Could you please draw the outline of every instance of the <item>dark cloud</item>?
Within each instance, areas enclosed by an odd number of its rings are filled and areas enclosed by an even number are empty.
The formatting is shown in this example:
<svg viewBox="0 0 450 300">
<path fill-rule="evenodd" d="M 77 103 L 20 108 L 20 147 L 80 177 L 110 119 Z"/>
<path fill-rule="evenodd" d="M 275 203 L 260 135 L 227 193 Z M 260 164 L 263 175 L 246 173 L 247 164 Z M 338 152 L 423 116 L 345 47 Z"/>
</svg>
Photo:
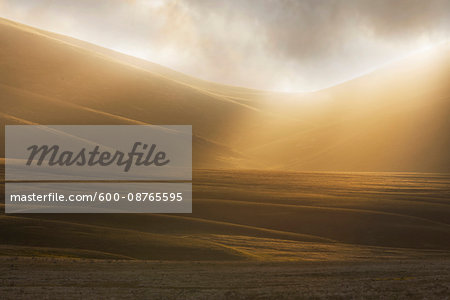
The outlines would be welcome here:
<svg viewBox="0 0 450 300">
<path fill-rule="evenodd" d="M 450 39 L 450 0 L 303 0 L 233 0 L 221 1 L 199 0 L 108 0 L 50 1 L 0 0 L 2 16 L 47 29 L 70 35 L 148 59 L 206 79 L 232 84 L 271 89 L 307 90 L 320 88 L 355 76 L 382 63 L 399 57 L 426 45 Z"/>
<path fill-rule="evenodd" d="M 327 1 L 315 0 L 281 0 L 277 1 L 269 0 L 248 1 L 234 0 L 221 2 L 204 0 L 191 0 L 185 2 L 196 10 L 202 11 L 202 15 L 213 15 L 230 19 L 227 23 L 232 23 L 235 19 L 246 20 L 247 26 L 252 27 L 255 33 L 263 35 L 266 47 L 270 48 L 272 53 L 289 56 L 299 60 L 307 60 L 314 56 L 320 56 L 333 51 L 339 51 L 343 44 L 349 43 L 360 35 L 371 35 L 375 38 L 382 40 L 395 42 L 399 39 L 414 39 L 423 34 L 432 35 L 449 35 L 450 29 L 450 0 L 432 0 L 428 1 L 420 0 L 331 0 Z"/>
</svg>

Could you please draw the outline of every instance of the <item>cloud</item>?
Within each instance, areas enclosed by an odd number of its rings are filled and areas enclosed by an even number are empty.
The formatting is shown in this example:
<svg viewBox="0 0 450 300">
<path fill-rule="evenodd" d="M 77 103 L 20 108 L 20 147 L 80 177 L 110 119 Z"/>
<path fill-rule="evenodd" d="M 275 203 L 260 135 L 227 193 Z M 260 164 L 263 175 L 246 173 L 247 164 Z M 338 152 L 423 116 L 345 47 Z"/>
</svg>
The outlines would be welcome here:
<svg viewBox="0 0 450 300">
<path fill-rule="evenodd" d="M 66 0 L 33 2 L 24 0 L 2 1 L 2 16 L 46 29 L 73 36 L 153 61 L 202 78 L 232 84 L 267 89 L 308 90 L 317 89 L 348 79 L 387 61 L 394 59 L 423 46 L 450 39 L 450 0 L 399 0 L 395 1 L 381 0 L 374 1 L 364 0 L 236 0 L 220 1 L 198 0 L 125 0 L 70 1 Z"/>
<path fill-rule="evenodd" d="M 449 35 L 450 21 L 450 1 L 440 0 L 429 1 L 415 0 L 399 0 L 395 1 L 379 0 L 375 1 L 359 0 L 324 1 L 310 0 L 301 1 L 291 0 L 274 1 L 270 0 L 246 1 L 235 0 L 223 1 L 218 6 L 216 1 L 198 0 L 185 1 L 203 16 L 214 15 L 214 18 L 224 19 L 223 24 L 232 24 L 239 20 L 242 24 L 242 30 L 251 30 L 255 36 L 263 36 L 254 40 L 264 40 L 264 46 L 271 54 L 303 61 L 344 50 L 345 44 L 352 43 L 354 39 L 363 36 L 394 43 L 399 39 L 412 40 L 421 35 Z M 223 45 L 229 37 L 223 36 Z M 196 20 L 201 24 L 201 20 Z"/>
</svg>

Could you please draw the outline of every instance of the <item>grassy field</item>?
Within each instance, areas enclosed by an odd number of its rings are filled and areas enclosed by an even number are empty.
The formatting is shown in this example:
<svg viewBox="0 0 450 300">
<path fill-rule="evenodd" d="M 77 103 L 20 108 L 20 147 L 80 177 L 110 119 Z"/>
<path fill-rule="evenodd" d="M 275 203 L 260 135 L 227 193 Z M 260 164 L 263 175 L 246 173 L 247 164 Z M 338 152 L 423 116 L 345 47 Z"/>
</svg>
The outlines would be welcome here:
<svg viewBox="0 0 450 300">
<path fill-rule="evenodd" d="M 100 258 L 107 256 L 151 260 L 220 260 L 296 261 L 307 260 L 353 260 L 359 258 L 383 257 L 412 258 L 440 254 L 450 253 L 450 204 L 450 176 L 442 174 L 382 173 L 313 173 L 256 171 L 196 170 L 194 174 L 194 198 L 192 214 L 13 214 L 0 216 L 1 245 L 16 246 L 17 256 L 31 252 L 30 247 L 53 248 L 63 256 L 67 255 L 67 249 L 89 251 L 89 257 L 95 257 L 96 252 Z M 11 254 L 11 248 L 1 248 L 0 253 Z M 70 257 L 84 257 L 71 253 Z"/>
<path fill-rule="evenodd" d="M 437 174 L 339 173 L 310 173 L 254 171 L 196 170 L 194 174 L 194 191 L 193 214 L 176 215 L 128 214 L 29 214 L 0 216 L 0 293 L 4 299 L 55 298 L 75 298 L 96 299 L 100 298 L 161 299 L 173 298 L 192 299 L 232 299 L 349 298 L 442 299 L 450 294 L 450 239 L 449 212 L 450 176 Z"/>
</svg>

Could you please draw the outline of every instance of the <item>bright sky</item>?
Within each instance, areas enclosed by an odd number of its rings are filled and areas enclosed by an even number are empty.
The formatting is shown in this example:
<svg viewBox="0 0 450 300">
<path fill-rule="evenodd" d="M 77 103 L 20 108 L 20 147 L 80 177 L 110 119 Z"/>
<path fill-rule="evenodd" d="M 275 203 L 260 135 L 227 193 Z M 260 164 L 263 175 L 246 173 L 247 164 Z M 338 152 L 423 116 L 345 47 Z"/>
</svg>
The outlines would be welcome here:
<svg viewBox="0 0 450 300">
<path fill-rule="evenodd" d="M 331 0 L 327 1 L 309 0 L 229 0 L 225 1 L 199 0 L 53 0 L 32 1 L 24 0 L 0 0 L 0 16 L 33 26 L 71 36 L 151 61 L 200 78 L 233 85 L 280 91 L 310 91 L 324 88 L 358 76 L 388 62 L 398 59 L 418 50 L 449 40 L 450 34 L 450 0 Z"/>
</svg>

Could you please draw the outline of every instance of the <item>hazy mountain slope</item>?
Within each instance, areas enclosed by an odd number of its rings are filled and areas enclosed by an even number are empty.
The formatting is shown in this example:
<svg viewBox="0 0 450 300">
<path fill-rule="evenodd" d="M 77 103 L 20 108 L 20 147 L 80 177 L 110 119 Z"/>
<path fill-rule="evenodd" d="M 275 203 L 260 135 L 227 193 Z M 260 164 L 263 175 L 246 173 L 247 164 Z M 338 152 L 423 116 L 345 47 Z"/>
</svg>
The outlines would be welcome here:
<svg viewBox="0 0 450 300">
<path fill-rule="evenodd" d="M 258 102 L 252 101 L 259 98 L 260 96 L 281 94 L 241 87 L 225 85 L 196 78 L 149 61 L 128 55 L 106 48 L 81 40 L 71 37 L 31 27 L 8 20 L 3 20 L 21 28 L 25 28 L 29 31 L 44 35 L 69 44 L 94 51 L 99 54 L 107 56 L 116 59 L 121 62 L 129 64 L 163 76 L 167 79 L 188 85 L 195 88 L 200 88 L 233 99 L 252 105 L 258 105 Z"/>
<path fill-rule="evenodd" d="M 0 121 L 4 124 L 24 123 L 49 124 L 188 124 L 194 126 L 194 166 L 213 166 L 231 167 L 242 158 L 240 154 L 230 148 L 222 138 L 224 134 L 222 128 L 229 123 L 230 118 L 235 119 L 251 110 L 244 106 L 205 93 L 143 70 L 116 61 L 34 32 L 28 28 L 6 21 L 0 21 L 0 54 L 2 65 L 0 76 L 2 114 Z"/>
<path fill-rule="evenodd" d="M 365 171 L 401 171 L 450 172 L 450 127 L 448 115 L 450 108 L 450 54 L 448 45 L 409 58 L 343 84 L 317 92 L 304 94 L 280 94 L 227 86 L 196 79 L 160 66 L 71 38 L 43 31 L 2 19 L 0 23 L 0 55 L 1 61 L 0 84 L 3 91 L 1 123 L 28 122 L 49 124 L 192 124 L 194 133 L 194 166 L 209 168 L 267 168 L 301 170 Z"/>
<path fill-rule="evenodd" d="M 252 135 L 254 140 L 266 140 L 261 144 L 257 143 L 245 153 L 262 161 L 273 161 L 276 168 L 300 170 L 371 171 L 403 171 L 450 172 L 450 117 L 450 46 L 446 45 L 414 56 L 378 70 L 370 74 L 334 87 L 267 106 L 281 114 L 284 113 L 300 120 L 292 124 L 279 124 L 261 132 L 260 136 Z"/>
</svg>

